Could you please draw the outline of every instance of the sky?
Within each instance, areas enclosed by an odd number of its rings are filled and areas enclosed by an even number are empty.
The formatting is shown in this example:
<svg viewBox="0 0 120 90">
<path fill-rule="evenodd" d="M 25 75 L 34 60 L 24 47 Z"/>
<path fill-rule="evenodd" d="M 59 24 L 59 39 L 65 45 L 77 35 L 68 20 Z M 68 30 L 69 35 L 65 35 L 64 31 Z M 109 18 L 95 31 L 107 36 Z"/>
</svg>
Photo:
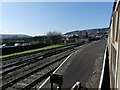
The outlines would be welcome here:
<svg viewBox="0 0 120 90">
<path fill-rule="evenodd" d="M 0 26 L 2 26 L 1 34 L 25 34 L 33 36 L 43 35 L 50 31 L 55 31 L 59 32 L 64 33 L 77 30 L 82 30 L 86 29 L 99 28 L 108 27 L 109 25 L 110 19 L 112 12 L 113 3 L 111 2 L 5 2 L 1 5 L 0 3 L 0 8 L 2 5 L 2 18 L 2 22 L 0 22 Z"/>
</svg>

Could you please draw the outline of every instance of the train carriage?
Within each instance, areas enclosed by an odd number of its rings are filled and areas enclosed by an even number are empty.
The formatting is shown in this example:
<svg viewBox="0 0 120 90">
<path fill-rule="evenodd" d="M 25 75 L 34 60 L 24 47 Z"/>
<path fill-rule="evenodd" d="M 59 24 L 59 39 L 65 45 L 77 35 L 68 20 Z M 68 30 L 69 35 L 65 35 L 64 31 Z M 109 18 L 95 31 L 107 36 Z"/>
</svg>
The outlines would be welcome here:
<svg viewBox="0 0 120 90">
<path fill-rule="evenodd" d="M 113 12 L 111 18 L 110 25 L 109 36 L 107 44 L 108 49 L 108 53 L 109 57 L 108 55 L 109 63 L 109 68 L 110 84 L 110 88 L 115 89 L 117 88 L 120 89 L 120 0 L 116 0 L 118 1 L 115 1 L 113 8 Z"/>
</svg>

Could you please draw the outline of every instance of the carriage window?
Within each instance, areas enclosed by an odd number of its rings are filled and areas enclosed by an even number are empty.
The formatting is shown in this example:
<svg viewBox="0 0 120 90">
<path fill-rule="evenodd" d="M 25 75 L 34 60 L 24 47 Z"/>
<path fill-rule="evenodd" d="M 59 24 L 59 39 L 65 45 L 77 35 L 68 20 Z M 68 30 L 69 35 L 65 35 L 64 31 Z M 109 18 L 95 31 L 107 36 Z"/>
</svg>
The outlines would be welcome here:
<svg viewBox="0 0 120 90">
<path fill-rule="evenodd" d="M 115 24 L 113 16 L 112 18 L 112 24 L 111 31 L 112 33 L 111 34 L 112 38 L 111 36 L 112 40 L 113 44 L 114 43 L 114 39 L 115 33 L 114 35 L 115 31 L 115 28 L 114 30 Z"/>
<path fill-rule="evenodd" d="M 115 65 L 116 67 L 116 56 L 117 52 L 115 48 L 114 47 L 114 46 L 111 47 L 112 53 L 111 58 L 112 56 L 112 66 L 113 70 L 112 68 L 113 72 L 115 72 L 116 68 Z"/>
<path fill-rule="evenodd" d="M 116 43 L 118 40 L 118 31 L 119 21 L 118 10 L 116 13 L 116 23 L 115 21 L 116 25 L 115 27 L 117 28 L 115 28 L 116 32 L 115 35 L 116 33 L 115 38 Z"/>
<path fill-rule="evenodd" d="M 113 13 L 113 33 L 112 31 L 113 36 L 112 34 L 113 40 L 112 38 L 113 43 L 116 42 L 117 42 L 118 38 L 118 11 L 117 11 Z"/>
<path fill-rule="evenodd" d="M 114 37 L 113 32 L 113 18 L 112 16 L 111 23 L 111 28 L 110 26 L 111 34 L 111 40 L 113 43 L 113 35 Z"/>
</svg>

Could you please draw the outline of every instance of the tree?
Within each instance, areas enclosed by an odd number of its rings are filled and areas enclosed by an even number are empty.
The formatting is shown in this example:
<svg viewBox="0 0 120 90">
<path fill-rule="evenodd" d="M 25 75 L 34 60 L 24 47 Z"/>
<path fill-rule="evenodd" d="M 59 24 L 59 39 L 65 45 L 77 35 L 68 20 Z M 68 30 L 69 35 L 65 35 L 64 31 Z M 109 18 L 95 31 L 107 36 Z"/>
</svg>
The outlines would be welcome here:
<svg viewBox="0 0 120 90">
<path fill-rule="evenodd" d="M 58 44 L 62 42 L 62 33 L 54 31 L 52 32 L 48 32 L 47 35 L 48 42 L 50 42 L 52 44 Z"/>
</svg>

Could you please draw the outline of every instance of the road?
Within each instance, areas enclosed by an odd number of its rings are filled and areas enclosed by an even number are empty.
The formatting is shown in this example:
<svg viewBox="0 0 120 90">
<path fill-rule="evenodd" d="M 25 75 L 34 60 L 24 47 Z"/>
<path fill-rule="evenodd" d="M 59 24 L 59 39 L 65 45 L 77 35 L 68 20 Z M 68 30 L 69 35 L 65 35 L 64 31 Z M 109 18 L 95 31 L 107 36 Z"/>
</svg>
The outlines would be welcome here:
<svg viewBox="0 0 120 90">
<path fill-rule="evenodd" d="M 99 58 L 100 53 L 101 54 L 103 58 L 105 47 L 105 42 L 107 41 L 101 40 L 103 41 L 98 41 L 93 43 L 82 50 L 83 51 L 78 50 L 72 58 L 73 59 L 74 59 L 67 69 L 63 75 L 64 79 L 63 80 L 63 86 L 61 87 L 66 88 L 71 88 L 75 82 L 79 81 L 84 85 L 87 81 L 90 75 L 92 74 L 94 65 L 96 59 Z"/>
</svg>

